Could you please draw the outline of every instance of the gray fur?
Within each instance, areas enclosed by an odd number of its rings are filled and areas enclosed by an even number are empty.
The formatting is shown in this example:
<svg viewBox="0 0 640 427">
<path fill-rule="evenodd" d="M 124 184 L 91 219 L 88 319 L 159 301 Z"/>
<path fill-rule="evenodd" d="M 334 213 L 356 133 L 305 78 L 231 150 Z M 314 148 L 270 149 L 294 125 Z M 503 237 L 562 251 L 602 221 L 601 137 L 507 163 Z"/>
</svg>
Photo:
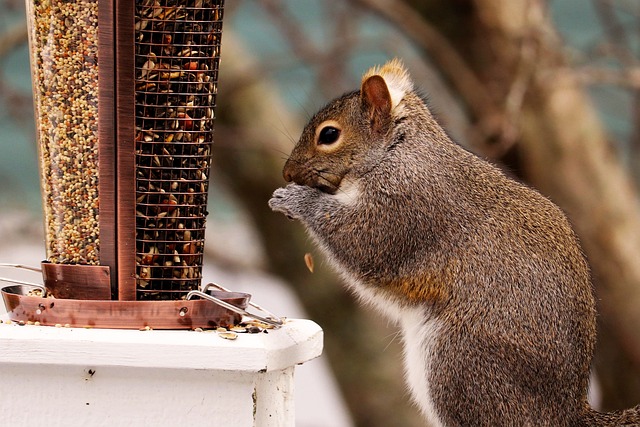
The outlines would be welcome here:
<svg viewBox="0 0 640 427">
<path fill-rule="evenodd" d="M 402 310 L 423 309 L 426 321 L 435 319 L 440 326 L 436 342 L 428 352 L 430 359 L 424 373 L 438 421 L 447 426 L 592 426 L 640 425 L 640 408 L 627 411 L 626 415 L 599 414 L 589 408 L 586 399 L 589 371 L 595 340 L 595 308 L 589 269 L 572 228 L 560 209 L 539 193 L 505 176 L 500 170 L 452 142 L 431 115 L 423 101 L 413 91 L 406 94 L 399 107 L 391 111 L 373 111 L 360 90 L 333 101 L 315 115 L 304 130 L 284 169 L 285 178 L 295 182 L 275 191 L 269 207 L 303 223 L 354 292 L 375 305 L 390 307 L 388 316 L 400 322 Z M 329 119 L 341 124 L 343 141 L 338 149 L 329 153 L 318 150 L 315 139 L 316 127 Z M 353 201 L 340 194 L 343 182 L 357 187 Z M 421 396 L 414 396 L 420 406 Z"/>
</svg>

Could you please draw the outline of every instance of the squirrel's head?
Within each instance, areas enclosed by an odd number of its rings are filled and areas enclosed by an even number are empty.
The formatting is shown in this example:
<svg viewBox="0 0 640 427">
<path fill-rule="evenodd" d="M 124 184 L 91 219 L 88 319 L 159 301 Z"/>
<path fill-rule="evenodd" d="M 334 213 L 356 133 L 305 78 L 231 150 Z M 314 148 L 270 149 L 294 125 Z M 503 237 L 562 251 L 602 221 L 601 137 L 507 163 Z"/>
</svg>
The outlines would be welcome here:
<svg viewBox="0 0 640 427">
<path fill-rule="evenodd" d="M 390 143 L 394 124 L 403 114 L 403 97 L 413 91 L 413 84 L 407 72 L 400 61 L 394 59 L 383 66 L 373 68 L 363 75 L 361 89 L 343 96 L 329 103 L 314 116 L 306 126 L 284 167 L 283 174 L 286 181 L 313 187 L 332 194 L 337 191 L 343 179 L 355 165 L 361 164 L 362 160 L 369 158 L 378 150 L 383 149 Z"/>
</svg>

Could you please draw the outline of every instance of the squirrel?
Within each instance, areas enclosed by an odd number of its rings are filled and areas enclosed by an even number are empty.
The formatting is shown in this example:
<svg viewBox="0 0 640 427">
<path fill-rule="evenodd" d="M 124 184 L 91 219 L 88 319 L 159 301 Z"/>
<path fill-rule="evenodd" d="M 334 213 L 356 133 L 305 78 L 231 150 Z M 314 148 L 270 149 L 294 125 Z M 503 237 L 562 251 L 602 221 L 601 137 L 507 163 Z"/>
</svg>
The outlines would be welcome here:
<svg viewBox="0 0 640 427">
<path fill-rule="evenodd" d="M 398 324 L 402 333 L 406 378 L 410 394 L 430 426 L 605 426 L 640 425 L 640 407 L 614 413 L 601 413 L 591 408 L 586 399 L 596 332 L 596 313 L 590 269 L 571 225 L 562 210 L 538 192 L 510 178 L 498 168 L 452 141 L 430 112 L 402 63 L 397 59 L 368 71 L 363 77 L 360 89 L 333 100 L 312 117 L 284 165 L 283 176 L 290 184 L 275 191 L 269 202 L 271 209 L 301 222 L 355 295 Z"/>
</svg>

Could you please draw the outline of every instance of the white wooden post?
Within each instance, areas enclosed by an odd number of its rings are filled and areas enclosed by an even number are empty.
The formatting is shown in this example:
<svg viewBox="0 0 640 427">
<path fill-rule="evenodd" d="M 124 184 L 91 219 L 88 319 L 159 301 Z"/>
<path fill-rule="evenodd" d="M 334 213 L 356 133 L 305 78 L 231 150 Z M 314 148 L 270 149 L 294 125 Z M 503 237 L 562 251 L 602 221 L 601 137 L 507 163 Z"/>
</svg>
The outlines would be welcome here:
<svg viewBox="0 0 640 427">
<path fill-rule="evenodd" d="M 311 320 L 289 320 L 282 328 L 258 334 L 241 334 L 233 341 L 221 338 L 214 332 L 176 331 L 155 331 L 62 328 L 11 324 L 0 324 L 0 410 L 3 425 L 11 427 L 50 425 L 55 426 L 139 426 L 294 427 L 293 377 L 295 366 L 319 356 L 322 350 L 322 329 Z"/>
</svg>

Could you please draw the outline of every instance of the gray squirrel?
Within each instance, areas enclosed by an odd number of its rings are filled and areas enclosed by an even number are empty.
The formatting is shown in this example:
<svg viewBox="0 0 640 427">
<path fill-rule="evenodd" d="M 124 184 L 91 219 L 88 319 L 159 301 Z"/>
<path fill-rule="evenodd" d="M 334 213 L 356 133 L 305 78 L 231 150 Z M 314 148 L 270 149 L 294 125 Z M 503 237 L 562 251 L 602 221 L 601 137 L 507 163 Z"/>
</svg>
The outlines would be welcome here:
<svg viewBox="0 0 640 427">
<path fill-rule="evenodd" d="M 598 413 L 587 404 L 588 380 L 596 333 L 596 312 L 589 267 L 572 228 L 561 210 L 538 192 L 507 177 L 499 169 L 452 142 L 429 111 L 401 62 L 396 59 L 366 72 L 359 91 L 350 92 L 326 105 L 309 121 L 285 165 L 283 175 L 290 184 L 275 191 L 268 206 L 302 223 L 350 288 L 362 301 L 372 305 L 401 327 L 404 349 L 406 378 L 411 395 L 430 426 L 640 426 L 640 406 L 616 413 Z"/>
</svg>

